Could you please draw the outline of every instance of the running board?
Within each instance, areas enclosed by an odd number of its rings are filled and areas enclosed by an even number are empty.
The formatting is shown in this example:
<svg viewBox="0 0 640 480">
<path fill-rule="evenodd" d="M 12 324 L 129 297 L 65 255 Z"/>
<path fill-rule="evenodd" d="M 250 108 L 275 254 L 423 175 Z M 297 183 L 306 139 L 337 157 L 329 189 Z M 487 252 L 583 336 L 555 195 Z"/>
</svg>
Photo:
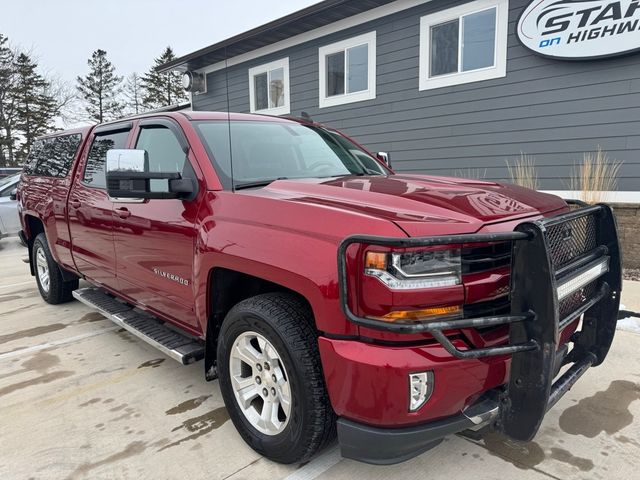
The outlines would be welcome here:
<svg viewBox="0 0 640 480">
<path fill-rule="evenodd" d="M 73 295 L 76 299 L 95 310 L 129 332 L 163 352 L 167 355 L 185 365 L 198 361 L 204 357 L 204 346 L 195 339 L 182 334 L 170 328 L 162 322 L 149 314 L 136 310 L 129 305 L 120 301 L 97 288 L 84 288 L 73 291 Z"/>
</svg>

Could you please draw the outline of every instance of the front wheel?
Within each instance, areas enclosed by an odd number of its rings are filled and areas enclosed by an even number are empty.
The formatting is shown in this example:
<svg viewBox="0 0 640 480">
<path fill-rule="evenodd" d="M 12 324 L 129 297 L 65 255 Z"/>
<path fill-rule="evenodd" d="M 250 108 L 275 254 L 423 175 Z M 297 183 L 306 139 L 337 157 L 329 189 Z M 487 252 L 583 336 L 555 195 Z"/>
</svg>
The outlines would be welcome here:
<svg viewBox="0 0 640 480">
<path fill-rule="evenodd" d="M 65 282 L 59 268 L 50 251 L 46 237 L 44 233 L 40 233 L 36 237 L 33 243 L 32 258 L 37 285 L 42 298 L 48 303 L 53 304 L 59 304 L 72 300 L 72 291 L 78 288 L 79 283 L 77 279 Z"/>
<path fill-rule="evenodd" d="M 217 359 L 221 391 L 232 421 L 245 441 L 256 451 L 274 461 L 286 464 L 305 461 L 335 437 L 335 417 L 326 392 L 311 311 L 306 303 L 293 295 L 274 293 L 261 295 L 242 301 L 231 310 L 223 323 L 218 341 Z"/>
</svg>

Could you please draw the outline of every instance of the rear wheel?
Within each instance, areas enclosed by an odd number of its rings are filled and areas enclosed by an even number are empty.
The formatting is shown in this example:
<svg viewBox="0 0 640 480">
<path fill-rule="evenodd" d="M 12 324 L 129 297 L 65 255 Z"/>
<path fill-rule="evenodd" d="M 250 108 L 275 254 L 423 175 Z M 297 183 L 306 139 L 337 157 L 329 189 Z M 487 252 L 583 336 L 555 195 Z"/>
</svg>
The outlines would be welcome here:
<svg viewBox="0 0 640 480">
<path fill-rule="evenodd" d="M 32 258 L 36 279 L 39 291 L 42 297 L 47 303 L 56 304 L 67 302 L 72 300 L 72 292 L 78 288 L 79 280 L 75 279 L 71 281 L 64 281 L 59 267 L 53 258 L 50 251 L 46 237 L 44 233 L 40 233 L 36 237 L 33 243 Z"/>
<path fill-rule="evenodd" d="M 311 312 L 307 304 L 293 295 L 276 293 L 261 295 L 242 301 L 229 312 L 222 326 L 218 341 L 217 357 L 221 391 L 231 418 L 242 437 L 257 452 L 279 463 L 292 463 L 305 461 L 331 440 L 335 434 L 335 418 L 325 388 Z"/>
</svg>

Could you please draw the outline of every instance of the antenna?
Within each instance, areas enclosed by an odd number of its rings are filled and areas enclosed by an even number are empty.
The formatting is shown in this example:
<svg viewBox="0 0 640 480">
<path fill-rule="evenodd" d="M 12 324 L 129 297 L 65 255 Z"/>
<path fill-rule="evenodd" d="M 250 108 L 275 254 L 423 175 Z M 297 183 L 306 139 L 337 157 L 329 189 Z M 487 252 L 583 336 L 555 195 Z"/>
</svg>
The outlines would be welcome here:
<svg viewBox="0 0 640 480">
<path fill-rule="evenodd" d="M 225 67 L 225 84 L 226 90 L 227 112 L 228 131 L 229 149 L 230 171 L 231 187 L 231 191 L 235 192 L 234 172 L 233 167 L 233 156 L 232 137 L 230 115 L 229 83 L 228 72 L 228 63 L 227 48 L 226 45 L 224 49 Z"/>
</svg>

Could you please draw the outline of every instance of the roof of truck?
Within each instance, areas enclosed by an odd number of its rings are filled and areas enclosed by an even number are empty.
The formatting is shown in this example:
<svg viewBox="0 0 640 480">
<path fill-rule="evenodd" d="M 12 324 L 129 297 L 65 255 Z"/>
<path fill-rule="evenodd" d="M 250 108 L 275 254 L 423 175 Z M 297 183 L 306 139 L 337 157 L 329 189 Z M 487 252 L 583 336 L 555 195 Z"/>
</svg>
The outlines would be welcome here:
<svg viewBox="0 0 640 480">
<path fill-rule="evenodd" d="M 90 132 L 93 128 L 105 126 L 123 124 L 141 119 L 165 117 L 176 118 L 185 117 L 190 120 L 200 121 L 207 120 L 259 121 L 264 122 L 287 122 L 309 124 L 315 123 L 311 119 L 307 118 L 284 117 L 255 114 L 235 113 L 207 111 L 180 111 L 178 112 L 157 112 L 147 113 L 106 122 L 99 124 L 60 131 L 50 134 L 44 135 L 38 138 L 49 138 L 57 136 L 79 133 L 84 136 Z"/>
<path fill-rule="evenodd" d="M 89 126 L 79 127 L 71 129 L 58 131 L 47 134 L 41 136 L 36 138 L 38 140 L 40 139 L 51 138 L 64 135 L 76 134 L 80 133 L 83 137 L 90 132 L 90 130 L 95 126 L 91 125 Z"/>
<path fill-rule="evenodd" d="M 259 121 L 267 121 L 285 122 L 289 121 L 299 123 L 300 120 L 288 117 L 282 117 L 266 115 L 256 114 L 235 113 L 206 111 L 184 111 L 179 113 L 181 113 L 191 120 L 229 120 L 252 121 L 250 120 Z"/>
</svg>

